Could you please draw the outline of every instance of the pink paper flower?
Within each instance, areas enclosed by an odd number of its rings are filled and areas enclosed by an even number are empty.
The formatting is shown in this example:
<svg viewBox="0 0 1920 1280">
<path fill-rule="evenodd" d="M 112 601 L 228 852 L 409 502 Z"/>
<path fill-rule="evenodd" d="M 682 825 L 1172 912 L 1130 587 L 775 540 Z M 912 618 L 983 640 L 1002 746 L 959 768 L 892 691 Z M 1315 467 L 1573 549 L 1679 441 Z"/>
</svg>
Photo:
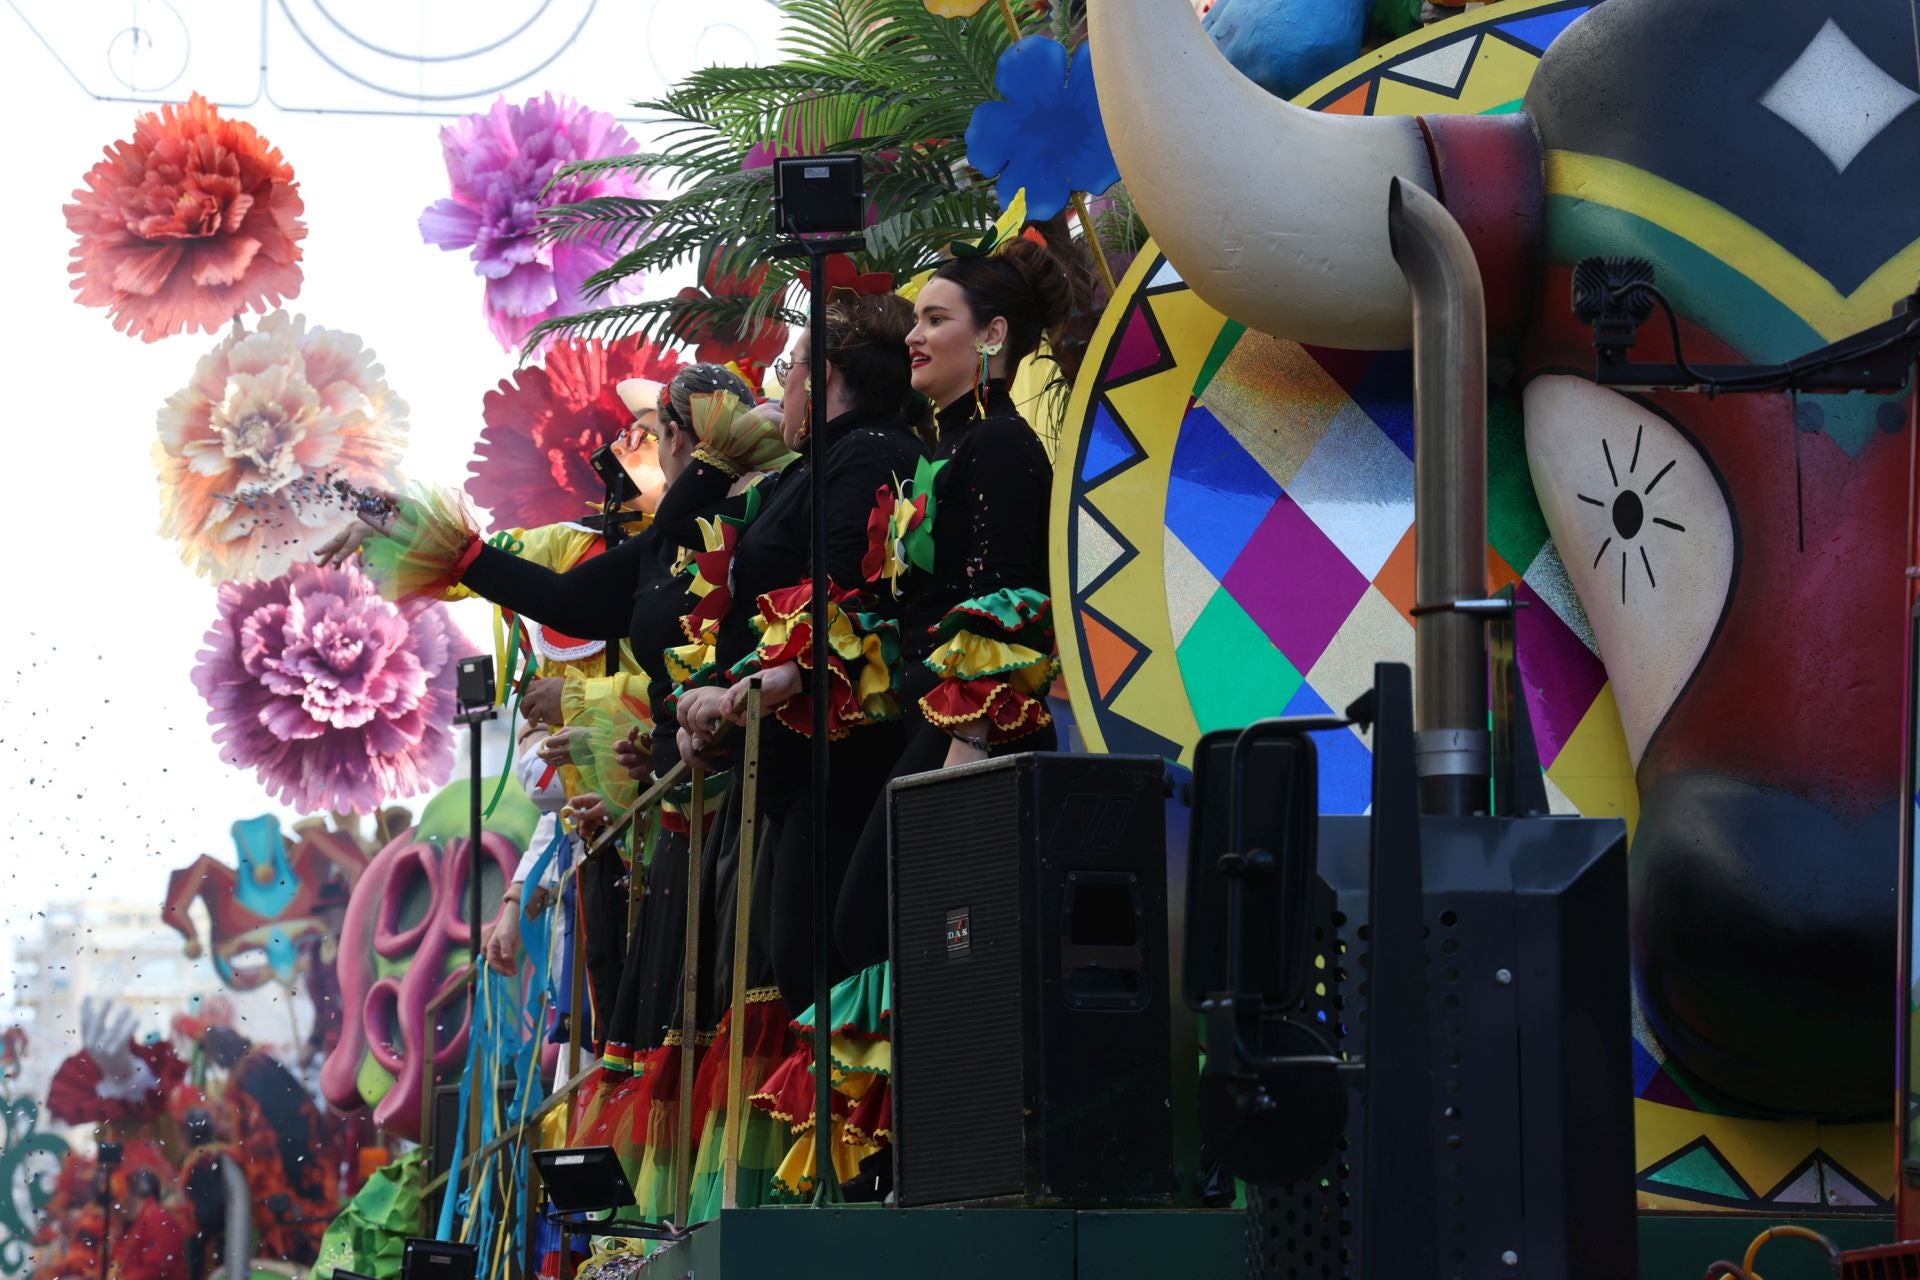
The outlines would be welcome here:
<svg viewBox="0 0 1920 1280">
<path fill-rule="evenodd" d="M 213 332 L 245 310 L 265 311 L 299 294 L 303 204 L 290 164 L 248 124 L 225 119 L 197 93 L 185 105 L 169 105 L 137 119 L 134 138 L 111 144 L 64 210 L 69 228 L 78 236 L 69 268 L 80 305 L 107 307 L 115 327 L 150 342 L 186 330 Z"/>
<path fill-rule="evenodd" d="M 547 190 L 547 183 L 560 167 L 576 161 L 632 154 L 638 147 L 612 117 L 549 94 L 514 107 L 500 98 L 488 112 L 466 116 L 441 130 L 442 146 L 454 193 L 425 209 L 418 224 L 425 241 L 445 249 L 470 248 L 476 274 L 486 279 L 485 310 L 490 328 L 505 349 L 516 350 L 539 321 L 637 297 L 644 280 L 636 274 L 589 305 L 581 296 L 582 283 L 617 257 L 613 249 L 590 237 L 543 243 L 537 235 L 539 214 L 545 208 L 601 196 L 644 197 L 645 185 L 629 170 L 572 179 Z"/>
<path fill-rule="evenodd" d="M 636 416 L 617 394 L 618 383 L 635 377 L 665 383 L 680 369 L 680 360 L 632 336 L 611 344 L 560 338 L 547 349 L 542 366 L 524 368 L 486 395 L 482 410 L 485 424 L 465 488 L 474 502 L 489 509 L 495 528 L 528 528 L 577 519 L 600 506 L 605 484 L 589 464 L 590 454 L 626 429 Z M 631 458 L 650 510 L 664 484 L 650 444 L 641 458 Z M 653 493 L 646 493 L 648 476 L 655 481 Z"/>
<path fill-rule="evenodd" d="M 398 605 L 384 601 L 355 564 L 336 569 L 304 564 L 274 582 L 224 582 L 219 589 L 219 614 L 192 675 L 206 701 L 224 761 L 254 771 L 271 793 L 303 812 L 342 811 L 360 813 L 446 783 L 454 763 L 455 652 L 465 647 L 442 605 L 422 601 Z"/>
</svg>

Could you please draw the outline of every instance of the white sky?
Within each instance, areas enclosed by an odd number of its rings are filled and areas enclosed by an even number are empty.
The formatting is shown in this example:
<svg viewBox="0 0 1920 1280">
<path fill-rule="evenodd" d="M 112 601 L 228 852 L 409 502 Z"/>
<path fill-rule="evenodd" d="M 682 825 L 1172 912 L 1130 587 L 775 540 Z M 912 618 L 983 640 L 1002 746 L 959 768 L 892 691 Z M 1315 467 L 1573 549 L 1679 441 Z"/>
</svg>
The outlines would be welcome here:
<svg viewBox="0 0 1920 1280">
<path fill-rule="evenodd" d="M 112 889 L 112 897 L 152 897 L 157 915 L 167 872 L 206 852 L 231 862 L 230 823 L 277 808 L 253 777 L 221 763 L 189 672 L 214 614 L 214 586 L 181 565 L 175 546 L 157 536 L 158 497 L 150 451 L 156 411 L 216 339 L 186 334 L 148 345 L 113 331 L 105 312 L 72 303 L 63 204 L 109 141 L 128 135 L 141 106 L 92 99 L 88 93 L 126 92 L 109 78 L 127 52 L 129 16 L 152 31 L 147 67 L 178 57 L 177 95 L 199 84 L 221 99 L 245 101 L 256 93 L 262 22 L 267 22 L 268 97 L 237 113 L 252 122 L 294 165 L 306 206 L 305 287 L 287 309 L 364 337 L 411 408 L 410 475 L 458 484 L 478 429 L 482 395 L 515 366 L 486 330 L 469 258 L 422 244 L 415 219 L 448 188 L 436 133 L 444 120 L 285 111 L 272 102 L 355 109 L 387 102 L 333 73 L 288 34 L 281 8 L 238 1 L 0 0 L 0 114 L 8 139 L 0 205 L 0 351 L 5 351 L 0 507 L 6 516 L 6 627 L 0 631 L 0 919 L 0 1023 L 11 986 L 11 945 L 43 903 Z M 552 10 L 586 17 L 580 36 L 546 71 L 506 91 L 513 102 L 553 89 L 614 113 L 697 65 L 768 55 L 778 11 L 766 0 L 561 0 Z M 369 45 L 441 53 L 509 32 L 539 6 L 526 0 L 335 0 L 327 8 Z M 415 70 L 421 88 L 459 93 L 512 77 L 565 40 L 540 25 L 487 60 Z M 381 59 L 336 39 L 327 53 L 364 79 L 392 78 Z M 483 608 L 460 618 L 470 637 L 491 644 Z M 289 11 L 315 22 L 312 0 L 290 0 Z"/>
</svg>

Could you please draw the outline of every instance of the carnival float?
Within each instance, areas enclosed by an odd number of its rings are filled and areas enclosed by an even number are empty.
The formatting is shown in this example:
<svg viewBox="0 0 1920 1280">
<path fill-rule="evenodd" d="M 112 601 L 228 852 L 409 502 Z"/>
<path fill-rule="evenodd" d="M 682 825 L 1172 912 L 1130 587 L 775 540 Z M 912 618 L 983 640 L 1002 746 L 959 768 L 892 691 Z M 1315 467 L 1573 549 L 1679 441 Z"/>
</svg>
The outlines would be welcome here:
<svg viewBox="0 0 1920 1280">
<path fill-rule="evenodd" d="M 127 337 L 181 351 L 180 389 L 154 410 L 162 532 L 206 594 L 209 628 L 192 672 L 217 754 L 285 810 L 233 822 L 233 850 L 174 870 L 156 916 L 235 993 L 278 983 L 312 1029 L 282 1058 L 238 1030 L 220 991 L 154 1039 L 103 998 L 45 1098 L 4 1096 L 0 1275 L 200 1280 L 218 1268 L 412 1279 L 408 1239 L 457 1243 L 471 1275 L 918 1274 L 938 1255 L 1019 1275 L 1480 1276 L 1751 1275 L 1767 1233 L 1819 1242 L 1832 1275 L 1904 1275 L 1920 1252 L 1911 1178 L 1916 524 L 1920 27 L 1903 7 L 1859 0 L 1511 0 L 1463 5 L 1384 0 L 788 0 L 778 53 L 756 66 L 700 66 L 639 108 L 650 133 L 535 81 L 440 130 L 447 193 L 416 214 L 419 247 L 467 254 L 481 305 L 437 298 L 431 325 L 482 324 L 500 350 L 464 425 L 416 421 L 365 340 L 295 311 L 311 229 L 296 167 L 252 123 L 196 94 L 137 116 L 67 205 L 74 297 Z M 893 786 L 890 961 L 826 982 L 829 902 L 815 885 L 812 1007 L 763 980 L 775 834 L 754 833 L 759 737 L 737 771 L 706 766 L 661 712 L 714 672 L 746 530 L 808 436 L 768 433 L 829 308 L 918 300 L 946 266 L 1003 255 L 1016 243 L 1050 255 L 1077 302 L 1005 391 L 1050 458 L 1049 599 L 1006 597 L 989 700 L 940 704 L 997 732 L 1057 721 L 1061 753 L 1165 782 L 1139 811 L 1066 799 L 1031 866 L 1014 1017 L 911 960 L 908 816 L 939 781 Z M 660 678 L 618 633 L 496 603 L 490 643 L 463 636 L 452 609 L 489 593 L 468 568 L 506 558 L 561 581 L 666 525 L 675 423 L 740 491 L 664 564 L 690 604 Z M 756 641 L 834 660 L 835 693 L 767 711 L 769 735 L 891 718 L 895 691 L 849 666 L 894 650 L 847 596 L 757 618 Z M 862 567 L 877 594 L 936 569 L 941 466 L 930 456 L 875 495 Z M 804 166 L 854 158 L 861 216 L 831 231 L 775 223 Z M 993 954 L 988 889 L 952 882 L 936 921 L 941 972 Z M 1047 1065 L 1102 1039 L 1055 1008 L 1139 1014 L 1144 1038 L 1065 1087 Z M 430 496 L 406 455 L 424 431 L 472 434 L 464 488 Z M 571 1207 L 562 1155 L 603 1152 L 611 1200 Z M 1155 851 L 1128 871 L 1043 869 L 1134 842 Z M 481 777 L 482 725 L 512 729 L 508 766 Z M 1005 804 L 1009 832 L 1053 802 L 1044 779 Z M 759 726 L 764 671 L 740 671 L 740 723 Z M 1260 765 L 1259 734 L 1286 740 L 1311 766 Z M 434 563 L 435 519 L 469 534 Z M 950 676 L 977 638 L 943 630 Z M 911 1155 L 917 1119 L 952 1158 Z M 998 345 L 978 347 L 982 417 Z"/>
</svg>

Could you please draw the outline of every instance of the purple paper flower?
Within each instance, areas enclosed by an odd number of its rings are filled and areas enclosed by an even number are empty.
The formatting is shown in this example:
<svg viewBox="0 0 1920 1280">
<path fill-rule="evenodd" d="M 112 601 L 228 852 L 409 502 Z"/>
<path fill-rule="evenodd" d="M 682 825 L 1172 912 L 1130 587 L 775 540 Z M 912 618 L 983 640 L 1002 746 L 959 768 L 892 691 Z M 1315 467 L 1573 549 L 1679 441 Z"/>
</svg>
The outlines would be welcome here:
<svg viewBox="0 0 1920 1280">
<path fill-rule="evenodd" d="M 419 224 L 424 240 L 447 250 L 471 246 L 476 273 L 486 279 L 485 308 L 490 328 L 506 350 L 516 350 L 538 321 L 587 309 L 580 292 L 585 279 L 613 262 L 617 254 L 592 237 L 545 243 L 537 237 L 539 213 L 547 207 L 603 196 L 643 197 L 646 184 L 629 170 L 589 176 L 545 189 L 557 169 L 575 161 L 634 154 L 638 147 L 613 117 L 549 94 L 514 107 L 500 98 L 488 112 L 466 116 L 441 130 L 442 146 L 454 193 L 423 211 Z M 609 305 L 637 296 L 643 279 L 635 274 L 598 300 Z"/>
<path fill-rule="evenodd" d="M 1059 42 L 1044 36 L 1028 36 L 1010 47 L 998 60 L 995 88 L 1005 101 L 988 101 L 975 109 L 965 136 L 970 165 L 996 179 L 1001 208 L 1005 210 L 1018 190 L 1026 189 L 1029 217 L 1036 222 L 1052 218 L 1064 208 L 1075 191 L 1098 195 L 1119 181 L 1120 176 L 1100 113 L 1089 46 L 1083 43 L 1071 57 Z"/>
<path fill-rule="evenodd" d="M 450 721 L 455 708 L 454 652 L 458 635 L 442 605 L 424 602 L 396 605 L 384 601 L 355 564 L 336 569 L 304 564 L 272 582 L 226 582 L 219 589 L 219 618 L 208 633 L 192 679 L 212 708 L 208 717 L 226 762 L 254 770 L 267 789 L 303 812 L 335 811 L 370 812 L 387 802 L 445 784 L 452 770 L 454 751 Z"/>
</svg>

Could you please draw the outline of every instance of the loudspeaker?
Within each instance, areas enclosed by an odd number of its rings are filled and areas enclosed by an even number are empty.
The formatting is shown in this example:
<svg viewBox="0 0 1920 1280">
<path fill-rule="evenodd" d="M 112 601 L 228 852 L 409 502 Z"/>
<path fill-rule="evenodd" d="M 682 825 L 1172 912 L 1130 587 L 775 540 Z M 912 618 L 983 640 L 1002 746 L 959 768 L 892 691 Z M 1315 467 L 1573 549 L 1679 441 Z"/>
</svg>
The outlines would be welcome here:
<svg viewBox="0 0 1920 1280">
<path fill-rule="evenodd" d="M 898 1203 L 907 1206 L 977 1202 L 1091 1207 L 1169 1203 L 1173 1187 L 1168 981 L 1164 762 L 1158 758 L 1034 753 L 899 779 L 890 788 L 895 1162 Z"/>
<path fill-rule="evenodd" d="M 1625 829 L 1617 819 L 1425 817 L 1419 819 L 1423 882 L 1432 1130 L 1428 1142 L 1437 1193 L 1431 1278 L 1471 1280 L 1517 1275 L 1594 1280 L 1636 1274 L 1632 1058 Z M 1338 1280 L 1375 1274 L 1363 1254 L 1368 1212 L 1395 1214 L 1394 1203 L 1368 1206 L 1365 1198 L 1367 1094 L 1355 1078 L 1343 1148 L 1314 1173 L 1294 1183 L 1248 1186 L 1250 1277 L 1307 1275 L 1300 1258 L 1312 1253 L 1317 1274 Z M 1318 1023 L 1338 1053 L 1357 1053 L 1376 1063 L 1396 1053 L 1396 1044 L 1374 1035 L 1370 1020 L 1369 822 L 1364 817 L 1322 817 L 1309 939 L 1316 978 L 1296 1012 Z"/>
</svg>

